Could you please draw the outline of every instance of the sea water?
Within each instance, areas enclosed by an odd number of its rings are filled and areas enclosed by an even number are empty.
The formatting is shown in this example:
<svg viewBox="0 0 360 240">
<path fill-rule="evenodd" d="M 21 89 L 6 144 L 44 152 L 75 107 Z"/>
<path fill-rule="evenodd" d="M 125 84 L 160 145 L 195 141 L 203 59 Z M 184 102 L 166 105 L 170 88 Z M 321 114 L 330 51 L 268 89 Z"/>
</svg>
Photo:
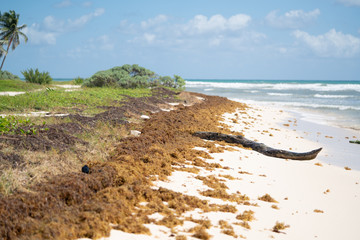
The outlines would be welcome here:
<svg viewBox="0 0 360 240">
<path fill-rule="evenodd" d="M 232 100 L 252 104 L 262 105 L 263 104 L 284 108 L 284 110 L 295 111 L 302 114 L 303 118 L 307 120 L 326 125 L 330 125 L 360 131 L 360 81 L 328 81 L 290 80 L 224 80 L 186 79 L 186 90 L 201 93 L 226 97 Z"/>
</svg>

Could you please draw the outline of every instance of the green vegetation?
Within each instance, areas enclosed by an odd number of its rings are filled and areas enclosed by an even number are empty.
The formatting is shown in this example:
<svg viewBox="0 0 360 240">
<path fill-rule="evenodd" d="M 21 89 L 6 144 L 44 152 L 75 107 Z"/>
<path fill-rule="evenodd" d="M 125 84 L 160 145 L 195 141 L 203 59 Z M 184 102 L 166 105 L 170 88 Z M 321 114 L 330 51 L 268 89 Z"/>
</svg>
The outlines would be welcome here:
<svg viewBox="0 0 360 240">
<path fill-rule="evenodd" d="M 27 27 L 26 26 L 25 24 L 20 26 L 18 26 L 19 16 L 15 11 L 11 10 L 10 11 L 3 14 L 0 13 L 0 45 L 1 46 L 0 51 L 0 57 L 4 56 L 3 57 L 3 61 L 0 67 L 0 71 L 1 71 L 10 48 L 10 45 L 12 50 L 15 50 L 16 48 L 20 43 L 20 36 L 24 38 L 24 39 L 26 43 L 28 39 L 27 36 L 20 30 L 22 30 Z M 7 50 L 6 50 L 2 47 L 6 45 L 7 45 Z"/>
<path fill-rule="evenodd" d="M 0 69 L 0 80 L 20 80 L 20 78 L 18 76 L 11 73 L 7 71 L 1 71 Z"/>
<path fill-rule="evenodd" d="M 23 119 L 18 119 L 13 116 L 1 117 L 0 115 L 0 135 L 5 134 L 18 134 L 29 135 L 33 135 L 37 133 L 38 129 L 34 126 L 35 124 L 31 122 L 29 118 Z M 43 125 L 45 125 L 45 122 L 43 122 Z"/>
<path fill-rule="evenodd" d="M 52 90 L 36 92 L 31 92 L 15 96 L 0 96 L 0 111 L 13 112 L 21 112 L 29 110 L 57 111 L 65 108 L 67 112 L 73 108 L 84 108 L 89 110 L 88 108 L 95 110 L 97 106 L 107 106 L 114 105 L 114 102 L 119 101 L 124 99 L 124 95 L 135 97 L 148 96 L 150 95 L 150 89 L 132 89 L 109 88 L 105 87 L 103 88 L 85 88 L 81 91 L 67 92 L 63 89 Z"/>
<path fill-rule="evenodd" d="M 26 82 L 41 84 L 48 84 L 52 82 L 52 79 L 49 73 L 50 72 L 40 72 L 36 67 L 35 72 L 31 67 L 31 69 L 23 71 L 22 72 L 23 76 L 24 75 Z"/>
<path fill-rule="evenodd" d="M 78 85 L 82 85 L 84 83 L 84 79 L 80 77 L 76 77 L 78 78 L 73 79 L 74 84 Z"/>
<path fill-rule="evenodd" d="M 141 88 L 152 87 L 161 85 L 162 86 L 176 88 L 183 88 L 186 82 L 181 77 L 176 75 L 172 78 L 168 76 L 159 76 L 152 71 L 145 68 L 139 66 L 135 64 L 133 65 L 126 64 L 120 67 L 115 67 L 108 70 L 102 71 L 97 72 L 91 77 L 85 80 L 84 85 L 88 87 L 108 87 L 131 88 Z"/>
<path fill-rule="evenodd" d="M 37 84 L 33 84 L 29 83 L 19 80 L 0 80 L 0 92 L 9 91 L 29 91 L 43 88 L 43 86 Z"/>
</svg>

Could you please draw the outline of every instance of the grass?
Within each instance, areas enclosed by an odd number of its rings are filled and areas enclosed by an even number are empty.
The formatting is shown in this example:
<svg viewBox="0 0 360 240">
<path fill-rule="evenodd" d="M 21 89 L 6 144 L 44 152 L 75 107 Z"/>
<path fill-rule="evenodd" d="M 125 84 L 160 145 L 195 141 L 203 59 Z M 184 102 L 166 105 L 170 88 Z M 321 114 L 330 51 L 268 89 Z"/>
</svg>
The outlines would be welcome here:
<svg viewBox="0 0 360 240">
<path fill-rule="evenodd" d="M 11 91 L 16 91 L 14 92 L 21 91 L 31 91 L 39 89 L 44 89 L 44 86 L 42 86 L 38 84 L 27 83 L 27 82 L 19 80 L 0 80 L 0 92 Z"/>
<path fill-rule="evenodd" d="M 114 102 L 117 101 L 123 100 L 125 95 L 132 97 L 150 96 L 150 89 L 122 89 L 100 88 L 85 88 L 81 91 L 67 92 L 62 89 L 47 91 L 33 92 L 15 96 L 0 96 L 0 112 L 15 112 L 38 111 L 64 111 L 63 109 L 79 108 L 86 109 L 96 109 L 96 106 L 114 106 Z"/>
</svg>

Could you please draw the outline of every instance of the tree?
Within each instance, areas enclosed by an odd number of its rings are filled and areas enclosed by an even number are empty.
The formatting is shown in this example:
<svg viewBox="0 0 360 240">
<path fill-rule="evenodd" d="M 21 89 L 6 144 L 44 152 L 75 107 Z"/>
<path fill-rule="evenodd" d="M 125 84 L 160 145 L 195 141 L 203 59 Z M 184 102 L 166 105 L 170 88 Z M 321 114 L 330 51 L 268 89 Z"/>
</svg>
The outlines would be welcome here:
<svg viewBox="0 0 360 240">
<path fill-rule="evenodd" d="M 0 52 L 0 58 L 3 54 L 4 55 L 2 63 L 0 67 L 0 71 L 1 70 L 4 64 L 7 55 L 11 46 L 12 50 L 16 50 L 15 49 L 20 43 L 20 36 L 24 38 L 25 42 L 27 42 L 28 38 L 21 30 L 22 30 L 27 26 L 24 24 L 18 27 L 19 15 L 14 10 L 10 10 L 10 11 L 3 14 L 0 13 L 0 47 L 1 45 Z M 7 45 L 7 49 L 6 52 L 3 48 L 4 45 Z"/>
</svg>

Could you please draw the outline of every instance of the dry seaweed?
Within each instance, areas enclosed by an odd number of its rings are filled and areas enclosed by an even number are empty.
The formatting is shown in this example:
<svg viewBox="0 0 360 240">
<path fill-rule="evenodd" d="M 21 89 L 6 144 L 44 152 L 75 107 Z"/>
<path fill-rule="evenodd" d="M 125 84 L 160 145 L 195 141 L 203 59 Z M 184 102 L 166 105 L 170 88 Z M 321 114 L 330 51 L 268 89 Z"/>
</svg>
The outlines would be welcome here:
<svg viewBox="0 0 360 240">
<path fill-rule="evenodd" d="M 90 174 L 79 173 L 69 173 L 52 177 L 46 182 L 33 186 L 29 192 L 18 192 L 6 197 L 0 197 L 0 239 L 57 239 L 96 238 L 109 235 L 111 229 L 110 224 L 123 231 L 133 233 L 149 233 L 147 228 L 142 224 L 150 222 L 146 215 L 156 212 L 164 213 L 166 218 L 171 221 L 170 227 L 182 223 L 176 219 L 176 215 L 191 209 L 199 208 L 205 210 L 211 209 L 206 201 L 191 197 L 165 189 L 152 190 L 150 180 L 151 176 L 156 176 L 160 179 L 164 179 L 177 169 L 172 166 L 183 164 L 185 160 L 200 164 L 199 156 L 209 156 L 193 149 L 196 146 L 205 146 L 204 141 L 191 135 L 196 131 L 220 131 L 224 133 L 231 133 L 228 129 L 219 130 L 217 123 L 221 115 L 225 112 L 231 112 L 238 108 L 245 108 L 245 106 L 220 97 L 197 95 L 207 99 L 201 103 L 188 107 L 179 106 L 177 110 L 153 114 L 150 119 L 145 121 L 139 137 L 130 137 L 121 140 L 109 160 L 105 162 L 94 160 L 87 163 L 90 168 Z M 249 199 L 238 194 L 229 195 L 223 190 L 209 195 L 218 196 L 237 202 L 242 202 Z M 193 230 L 195 237 L 202 239 L 210 238 L 203 225 Z M 148 202 L 146 209 L 138 208 L 140 202 Z M 203 161 L 202 165 L 211 165 Z M 162 202 L 168 202 L 168 207 Z M 130 107 L 131 112 L 136 110 Z"/>
</svg>

